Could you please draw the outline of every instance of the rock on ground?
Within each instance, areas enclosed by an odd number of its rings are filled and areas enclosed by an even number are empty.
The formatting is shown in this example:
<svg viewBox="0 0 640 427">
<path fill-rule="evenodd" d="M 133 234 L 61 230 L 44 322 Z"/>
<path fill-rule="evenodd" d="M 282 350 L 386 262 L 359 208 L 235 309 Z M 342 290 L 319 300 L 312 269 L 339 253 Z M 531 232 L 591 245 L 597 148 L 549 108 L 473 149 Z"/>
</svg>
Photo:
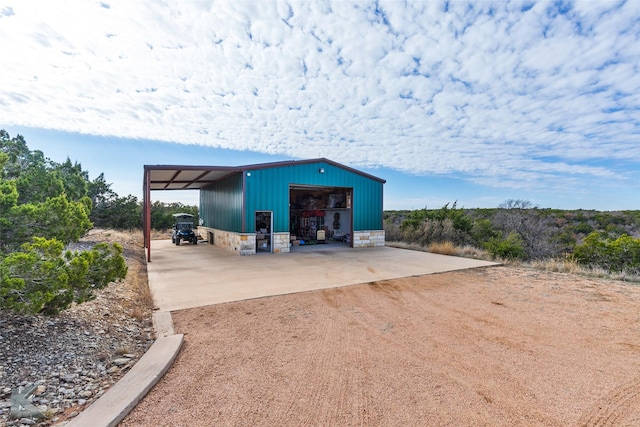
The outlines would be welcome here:
<svg viewBox="0 0 640 427">
<path fill-rule="evenodd" d="M 8 427 L 27 425 L 49 426 L 61 424 L 70 417 L 76 415 L 98 398 L 125 374 L 146 351 L 154 341 L 154 334 L 151 322 L 151 306 L 138 295 L 140 286 L 146 286 L 146 270 L 140 233 L 123 233 L 93 229 L 79 244 L 77 248 L 87 248 L 99 241 L 117 241 L 122 244 L 129 271 L 127 278 L 122 282 L 110 284 L 107 288 L 99 291 L 95 300 L 73 307 L 57 316 L 49 317 L 40 315 L 32 316 L 19 315 L 0 309 L 0 424 Z M 38 422 L 28 418 L 12 419 L 10 415 L 12 391 L 31 384 L 37 385 L 29 401 L 49 419 Z"/>
</svg>

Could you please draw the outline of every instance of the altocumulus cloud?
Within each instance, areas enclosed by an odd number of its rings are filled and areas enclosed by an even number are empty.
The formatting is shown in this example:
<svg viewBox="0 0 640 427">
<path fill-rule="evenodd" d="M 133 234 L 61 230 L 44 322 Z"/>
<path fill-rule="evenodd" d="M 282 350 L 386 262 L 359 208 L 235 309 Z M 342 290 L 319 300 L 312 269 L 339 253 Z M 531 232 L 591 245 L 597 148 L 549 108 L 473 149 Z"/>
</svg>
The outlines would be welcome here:
<svg viewBox="0 0 640 427">
<path fill-rule="evenodd" d="M 516 188 L 583 185 L 608 180 L 624 186 L 638 178 L 640 151 L 640 1 L 498 2 L 229 1 L 79 1 L 52 2 L 16 0 L 0 2 L 0 37 L 3 62 L 0 68 L 2 124 L 129 138 L 142 138 L 278 154 L 299 158 L 324 156 L 359 167 L 387 167 L 415 174 L 450 174 L 484 185 Z"/>
</svg>

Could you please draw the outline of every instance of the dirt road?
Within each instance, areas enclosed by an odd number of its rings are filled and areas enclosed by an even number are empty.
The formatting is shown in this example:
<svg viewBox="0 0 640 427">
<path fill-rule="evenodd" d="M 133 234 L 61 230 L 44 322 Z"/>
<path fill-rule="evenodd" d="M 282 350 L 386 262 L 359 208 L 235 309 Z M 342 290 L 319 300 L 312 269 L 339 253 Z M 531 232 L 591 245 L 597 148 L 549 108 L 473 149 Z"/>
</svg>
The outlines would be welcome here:
<svg viewBox="0 0 640 427">
<path fill-rule="evenodd" d="M 450 425 L 503 426 L 640 425 L 640 287 L 625 283 L 505 267 L 495 267 L 411 278 L 218 305 L 172 313 L 177 331 L 186 334 L 185 345 L 174 366 L 121 425 L 126 426 L 432 426 Z"/>
</svg>

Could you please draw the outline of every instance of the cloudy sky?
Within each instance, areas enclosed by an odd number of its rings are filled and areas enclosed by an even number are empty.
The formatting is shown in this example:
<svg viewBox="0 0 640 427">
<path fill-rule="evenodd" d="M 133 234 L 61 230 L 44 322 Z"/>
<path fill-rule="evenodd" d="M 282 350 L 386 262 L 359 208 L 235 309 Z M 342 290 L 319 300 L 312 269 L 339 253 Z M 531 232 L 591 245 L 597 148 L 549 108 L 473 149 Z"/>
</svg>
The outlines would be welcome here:
<svg viewBox="0 0 640 427">
<path fill-rule="evenodd" d="M 64 1 L 0 0 L 0 127 L 24 135 L 31 149 L 42 149 L 47 156 L 67 155 L 112 181 L 131 181 L 139 193 L 143 164 L 244 164 L 262 161 L 325 157 L 385 178 L 385 208 L 433 208 L 454 200 L 467 207 L 494 207 L 507 198 L 527 199 L 542 207 L 602 209 L 640 209 L 640 1 L 519 2 L 463 1 L 196 1 L 90 0 Z"/>
</svg>

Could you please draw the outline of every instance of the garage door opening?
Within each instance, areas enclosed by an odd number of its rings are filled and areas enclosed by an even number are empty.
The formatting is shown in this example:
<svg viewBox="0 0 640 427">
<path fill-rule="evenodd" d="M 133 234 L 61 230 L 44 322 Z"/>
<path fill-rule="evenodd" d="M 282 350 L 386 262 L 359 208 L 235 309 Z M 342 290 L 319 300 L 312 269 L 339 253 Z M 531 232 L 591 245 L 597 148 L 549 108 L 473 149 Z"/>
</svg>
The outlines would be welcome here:
<svg viewBox="0 0 640 427">
<path fill-rule="evenodd" d="M 290 220 L 291 247 L 292 251 L 331 246 L 352 247 L 353 224 L 352 201 L 353 190 L 351 188 L 292 185 L 289 192 L 290 208 L 289 216 Z"/>
</svg>

